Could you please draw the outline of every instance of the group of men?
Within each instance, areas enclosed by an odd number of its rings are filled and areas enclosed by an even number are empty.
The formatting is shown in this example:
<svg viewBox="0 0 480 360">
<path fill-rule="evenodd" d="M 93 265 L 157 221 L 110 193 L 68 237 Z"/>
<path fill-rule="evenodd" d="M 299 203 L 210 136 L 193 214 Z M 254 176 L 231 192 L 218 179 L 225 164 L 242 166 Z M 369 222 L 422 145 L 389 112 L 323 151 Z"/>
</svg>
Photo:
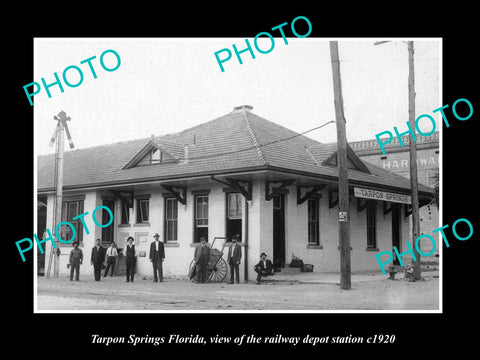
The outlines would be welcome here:
<svg viewBox="0 0 480 360">
<path fill-rule="evenodd" d="M 195 271 L 195 283 L 204 283 L 207 279 L 207 270 L 210 257 L 210 247 L 206 244 L 206 239 L 203 235 L 200 239 L 200 246 L 195 249 L 194 257 Z M 241 246 L 238 243 L 239 237 L 238 233 L 232 237 L 232 244 L 229 248 L 227 259 L 230 267 L 230 280 L 229 284 L 234 284 L 234 277 L 237 284 L 240 284 L 239 267 L 242 256 Z"/>
<path fill-rule="evenodd" d="M 114 242 L 106 249 L 102 247 L 100 239 L 96 239 L 96 243 L 91 252 L 91 264 L 94 268 L 94 277 L 95 281 L 100 281 L 102 268 L 106 269 L 103 276 L 106 277 L 110 269 L 110 276 L 113 276 L 118 253 Z M 200 239 L 200 246 L 196 247 L 194 255 L 195 273 L 195 279 L 196 283 L 204 283 L 207 279 L 207 271 L 210 258 L 210 247 L 207 243 L 206 238 L 202 236 Z M 165 256 L 164 243 L 160 241 L 160 235 L 156 233 L 150 247 L 149 258 L 153 265 L 154 282 L 163 282 L 163 263 Z M 239 238 L 239 234 L 232 236 L 232 244 L 229 248 L 227 258 L 230 269 L 230 284 L 240 283 L 239 266 L 241 262 L 242 256 L 241 246 L 238 242 Z M 131 236 L 127 238 L 127 244 L 124 251 L 126 270 L 126 282 L 134 282 L 134 277 L 137 254 L 133 243 L 134 239 Z M 78 246 L 78 242 L 75 241 L 69 257 L 70 275 L 70 281 L 73 281 L 74 273 L 76 281 L 79 281 L 79 270 L 83 260 L 83 255 L 82 251 Z M 260 262 L 253 267 L 257 274 L 257 284 L 261 284 L 261 277 L 271 275 L 273 270 L 271 261 L 266 259 L 267 255 L 262 253 Z"/>
<path fill-rule="evenodd" d="M 95 281 L 100 281 L 102 268 L 106 269 L 103 276 L 106 277 L 109 271 L 111 277 L 113 276 L 118 254 L 115 242 L 111 242 L 110 246 L 106 249 L 102 247 L 100 239 L 96 239 L 96 243 L 91 252 L 91 264 L 94 268 L 94 277 Z M 165 259 L 164 244 L 159 241 L 159 236 L 157 232 L 154 236 L 155 240 L 151 243 L 150 252 L 150 261 L 153 263 L 154 277 L 154 282 L 163 281 L 162 263 Z M 134 277 L 137 254 L 134 243 L 134 237 L 127 237 L 127 244 L 124 250 L 126 269 L 126 282 L 134 282 Z M 71 269 L 70 274 L 70 281 L 73 281 L 75 271 L 75 280 L 79 282 L 79 268 L 83 261 L 83 252 L 78 246 L 78 242 L 75 241 L 69 257 L 69 265 Z"/>
<path fill-rule="evenodd" d="M 105 278 L 110 270 L 110 276 L 113 276 L 118 254 L 115 242 L 112 242 L 106 250 L 103 246 L 102 248 L 100 239 L 96 239 L 96 244 L 92 249 L 90 262 L 94 269 L 94 277 L 95 281 L 100 281 L 102 268 L 105 268 L 104 275 Z M 135 246 L 133 243 L 133 237 L 129 237 L 127 240 L 127 245 L 125 248 L 125 258 L 127 282 L 134 282 L 134 272 L 136 260 L 136 255 Z M 78 242 L 75 241 L 69 257 L 70 277 L 70 281 L 72 281 L 75 274 L 75 281 L 79 281 L 79 270 L 83 260 L 83 252 L 78 246 Z"/>
</svg>

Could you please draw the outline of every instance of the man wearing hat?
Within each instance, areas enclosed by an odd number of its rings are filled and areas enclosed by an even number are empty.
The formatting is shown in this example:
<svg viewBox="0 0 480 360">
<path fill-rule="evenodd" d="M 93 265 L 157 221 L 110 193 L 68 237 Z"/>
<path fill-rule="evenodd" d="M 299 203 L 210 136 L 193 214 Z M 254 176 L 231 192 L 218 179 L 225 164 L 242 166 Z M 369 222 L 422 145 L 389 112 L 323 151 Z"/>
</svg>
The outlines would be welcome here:
<svg viewBox="0 0 480 360">
<path fill-rule="evenodd" d="M 158 281 L 163 282 L 163 272 L 162 263 L 165 257 L 164 246 L 163 242 L 159 241 L 160 235 L 157 233 L 153 236 L 155 239 L 151 244 L 150 249 L 149 258 L 152 263 L 153 267 L 154 278 L 154 282 Z M 156 276 L 158 271 L 158 277 Z"/>
<path fill-rule="evenodd" d="M 253 267 L 256 273 L 257 271 L 257 284 L 260 285 L 261 283 L 261 276 L 267 276 L 272 274 L 272 270 L 273 268 L 271 260 L 267 260 L 267 256 L 266 253 L 262 252 L 259 263 Z"/>
<path fill-rule="evenodd" d="M 210 247 L 206 243 L 206 239 L 203 235 L 200 239 L 201 243 L 200 246 L 195 249 L 194 257 L 196 269 L 196 283 L 204 283 L 206 279 L 206 274 L 207 266 L 209 261 L 210 253 Z"/>
<path fill-rule="evenodd" d="M 94 277 L 95 281 L 100 281 L 101 277 L 101 272 L 102 264 L 104 263 L 105 259 L 105 250 L 101 245 L 101 240 L 98 238 L 95 245 L 92 249 L 91 254 L 91 263 L 94 267 Z"/>
<path fill-rule="evenodd" d="M 241 246 L 237 242 L 240 236 L 237 234 L 232 237 L 232 244 L 229 249 L 227 258 L 230 266 L 230 284 L 234 284 L 234 274 L 235 272 L 236 283 L 238 284 L 240 283 L 239 274 L 239 266 L 242 256 Z"/>
<path fill-rule="evenodd" d="M 134 276 L 136 260 L 136 253 L 135 246 L 133 243 L 134 239 L 131 235 L 127 239 L 127 245 L 125 248 L 125 252 L 126 274 L 126 282 L 134 282 Z"/>
<path fill-rule="evenodd" d="M 82 250 L 78 248 L 79 243 L 75 240 L 73 243 L 73 248 L 70 253 L 69 259 L 70 273 L 70 281 L 73 281 L 74 270 L 76 273 L 75 280 L 79 282 L 79 270 L 83 260 L 83 254 Z"/>
</svg>

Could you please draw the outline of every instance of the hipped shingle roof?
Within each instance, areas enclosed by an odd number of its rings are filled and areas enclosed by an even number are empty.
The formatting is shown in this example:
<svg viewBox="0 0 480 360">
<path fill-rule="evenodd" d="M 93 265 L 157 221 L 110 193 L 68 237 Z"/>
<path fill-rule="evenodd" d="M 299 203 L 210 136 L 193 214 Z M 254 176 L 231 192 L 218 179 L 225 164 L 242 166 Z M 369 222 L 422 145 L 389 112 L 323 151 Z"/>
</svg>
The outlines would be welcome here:
<svg viewBox="0 0 480 360">
<path fill-rule="evenodd" d="M 126 141 L 69 151 L 64 153 L 64 189 L 83 188 L 92 187 L 106 184 L 111 185 L 153 180 L 165 180 L 186 177 L 260 169 L 282 170 L 331 179 L 338 177 L 338 168 L 321 164 L 336 151 L 336 144 L 323 144 L 270 121 L 263 119 L 247 109 L 239 109 L 218 118 L 178 133 L 149 138 Z M 349 179 L 352 183 L 356 182 L 376 186 L 408 190 L 410 186 L 410 180 L 370 164 L 364 163 L 370 173 L 349 169 Z M 124 168 L 151 140 L 181 161 L 143 166 Z M 37 187 L 39 192 L 51 191 L 54 186 L 54 154 L 38 156 L 38 168 Z M 432 189 L 421 186 L 420 191 L 426 194 L 432 194 Z M 185 149 L 188 145 L 188 160 L 187 162 Z"/>
</svg>

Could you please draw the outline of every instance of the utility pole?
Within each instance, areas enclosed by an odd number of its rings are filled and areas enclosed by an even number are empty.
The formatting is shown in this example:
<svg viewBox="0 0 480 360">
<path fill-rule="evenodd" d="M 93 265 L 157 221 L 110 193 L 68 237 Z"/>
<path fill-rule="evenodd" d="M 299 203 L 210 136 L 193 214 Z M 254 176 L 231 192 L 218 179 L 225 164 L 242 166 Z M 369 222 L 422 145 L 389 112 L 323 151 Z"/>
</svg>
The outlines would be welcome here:
<svg viewBox="0 0 480 360">
<path fill-rule="evenodd" d="M 330 41 L 330 50 L 332 67 L 334 99 L 336 119 L 337 139 L 337 164 L 339 172 L 338 177 L 338 192 L 339 200 L 338 204 L 339 210 L 339 238 L 340 260 L 340 271 L 341 269 L 340 283 L 341 289 L 351 289 L 351 271 L 350 248 L 349 208 L 349 197 L 348 180 L 347 157 L 346 123 L 343 110 L 343 100 L 341 84 L 340 68 L 338 50 L 338 41 Z"/>
<path fill-rule="evenodd" d="M 410 133 L 409 147 L 410 151 L 410 173 L 411 187 L 412 209 L 412 246 L 416 262 L 412 258 L 413 266 L 413 272 L 415 280 L 421 280 L 421 269 L 420 265 L 421 257 L 415 245 L 415 241 L 420 234 L 419 211 L 418 181 L 417 164 L 416 142 L 413 139 Z M 414 132 L 415 130 L 415 92 L 414 69 L 414 45 L 413 41 L 408 41 L 409 76 L 408 77 L 409 109 L 409 123 Z"/>
<path fill-rule="evenodd" d="M 56 162 L 55 187 L 56 194 L 55 199 L 55 216 L 53 229 L 61 222 L 62 210 L 63 182 L 63 170 L 64 148 L 64 127 L 62 121 L 58 121 L 57 140 Z M 54 251 L 54 278 L 59 278 L 59 257 L 58 250 L 52 247 L 52 251 Z M 55 242 L 59 245 L 59 241 L 56 238 L 56 234 L 54 234 Z"/>
<path fill-rule="evenodd" d="M 416 259 L 414 262 L 412 257 L 413 273 L 415 280 L 421 280 L 421 269 L 420 265 L 421 257 L 416 248 L 415 243 L 416 238 L 420 235 L 419 204 L 418 187 L 417 159 L 416 144 L 410 133 L 409 144 L 410 166 L 411 196 L 412 200 L 412 243 L 413 253 Z M 414 41 L 408 41 L 408 61 L 409 65 L 408 86 L 409 116 L 409 123 L 412 131 L 415 131 L 415 93 L 414 60 Z M 390 41 L 379 41 L 374 44 L 379 45 Z"/>
<path fill-rule="evenodd" d="M 66 116 L 66 112 L 62 111 L 58 115 L 53 117 L 57 123 L 54 134 L 50 140 L 49 146 L 52 146 L 57 140 L 55 155 L 55 177 L 54 181 L 55 189 L 55 194 L 53 222 L 52 229 L 56 229 L 57 225 L 62 221 L 62 198 L 63 190 L 64 156 L 64 131 L 66 132 L 70 148 L 73 149 L 74 145 L 66 122 L 71 120 L 71 118 Z M 59 261 L 60 251 L 58 247 L 54 248 L 52 243 L 51 252 L 49 258 L 48 269 L 46 275 L 48 279 L 50 276 L 51 262 L 53 256 L 54 270 L 54 277 L 59 277 Z M 56 232 L 54 231 L 55 244 L 60 244 L 56 236 Z"/>
</svg>

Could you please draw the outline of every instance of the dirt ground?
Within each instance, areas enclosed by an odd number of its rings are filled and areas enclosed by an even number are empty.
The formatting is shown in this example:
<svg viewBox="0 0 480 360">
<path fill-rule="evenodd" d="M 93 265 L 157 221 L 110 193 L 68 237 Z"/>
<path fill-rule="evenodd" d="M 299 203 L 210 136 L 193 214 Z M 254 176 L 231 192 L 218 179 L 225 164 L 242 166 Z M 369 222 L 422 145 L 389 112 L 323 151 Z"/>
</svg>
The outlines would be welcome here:
<svg viewBox="0 0 480 360">
<path fill-rule="evenodd" d="M 427 277 L 417 282 L 408 282 L 401 280 L 381 279 L 353 282 L 351 290 L 341 290 L 338 284 L 324 283 L 301 283 L 289 281 L 278 281 L 257 285 L 253 282 L 232 285 L 225 283 L 196 284 L 185 280 L 167 279 L 161 283 L 155 283 L 150 279 L 136 279 L 134 283 L 127 283 L 123 277 L 104 278 L 99 282 L 87 279 L 71 283 L 68 278 L 47 279 L 38 276 L 37 283 L 37 310 L 157 310 L 277 310 L 439 310 L 439 279 L 435 277 Z"/>
</svg>

